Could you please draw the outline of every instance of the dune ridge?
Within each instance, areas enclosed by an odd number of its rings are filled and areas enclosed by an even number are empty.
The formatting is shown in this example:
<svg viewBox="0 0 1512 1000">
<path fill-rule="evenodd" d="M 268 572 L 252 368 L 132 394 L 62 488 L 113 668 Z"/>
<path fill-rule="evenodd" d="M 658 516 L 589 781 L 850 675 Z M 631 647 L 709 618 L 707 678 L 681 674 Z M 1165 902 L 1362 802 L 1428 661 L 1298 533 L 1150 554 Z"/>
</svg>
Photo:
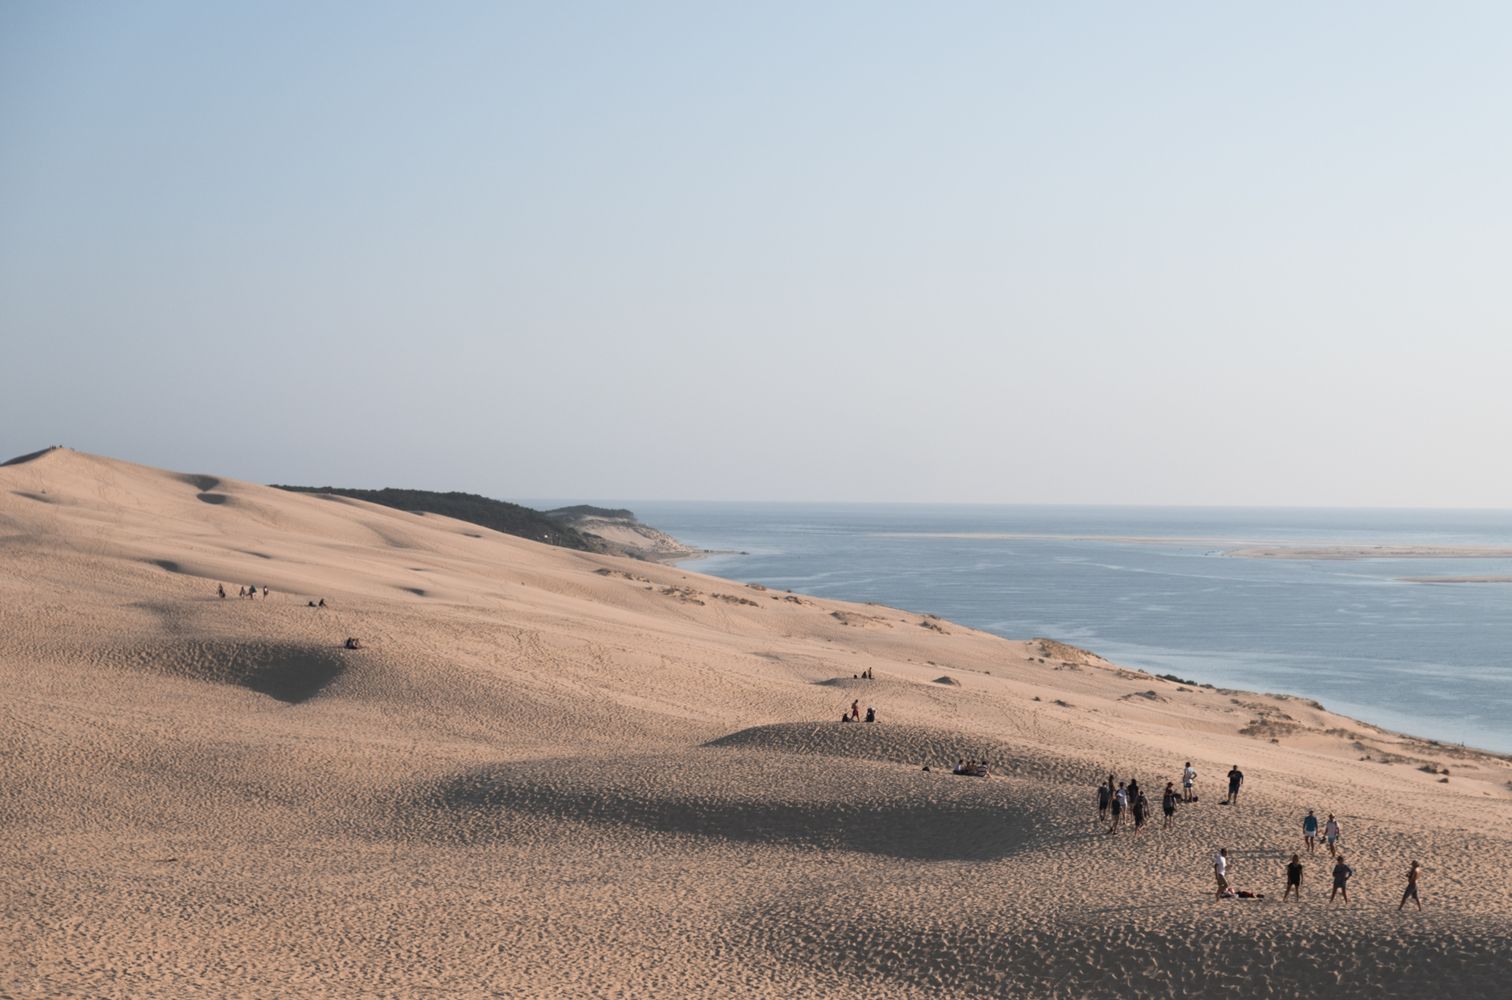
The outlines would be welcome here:
<svg viewBox="0 0 1512 1000">
<path fill-rule="evenodd" d="M 1498 995 L 1512 969 L 1512 766 L 1505 757 L 1384 731 L 1297 698 L 1201 687 L 1128 669 L 1052 639 L 1010 641 L 907 611 L 768 591 L 670 566 L 546 546 L 444 518 L 50 448 L 0 467 L 0 754 L 4 754 L 0 996 L 765 996 L 804 997 L 1290 995 L 1321 989 L 1334 996 Z M 1202 801 L 1178 811 L 1172 828 L 1109 836 L 1096 823 L 1092 787 L 1112 772 L 1157 792 L 1191 759 Z M 1327 906 L 1324 854 L 1309 858 L 1302 904 L 1281 903 L 1281 865 L 1300 844 L 1301 813 L 1338 814 L 1355 877 L 1349 906 Z M 1215 902 L 1209 856 L 1228 846 L 1232 882 L 1267 899 Z M 1422 860 L 1424 913 L 1395 911 L 1407 863 Z M 1237 761 L 1248 777 L 1239 806 L 1219 806 L 1221 774 Z M 988 758 L 993 778 L 951 776 L 956 757 Z M 878 724 L 838 722 L 852 701 L 878 709 Z M 237 598 L 252 583 L 269 597 Z"/>
</svg>

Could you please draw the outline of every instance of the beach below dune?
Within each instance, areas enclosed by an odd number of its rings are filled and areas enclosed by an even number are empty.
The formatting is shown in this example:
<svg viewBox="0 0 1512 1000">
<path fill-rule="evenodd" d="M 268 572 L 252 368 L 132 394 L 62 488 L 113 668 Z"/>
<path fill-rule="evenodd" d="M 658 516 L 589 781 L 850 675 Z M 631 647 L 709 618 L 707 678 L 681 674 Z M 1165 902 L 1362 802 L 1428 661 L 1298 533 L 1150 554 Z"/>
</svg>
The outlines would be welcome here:
<svg viewBox="0 0 1512 1000">
<path fill-rule="evenodd" d="M 1 680 L 11 694 L 0 739 L 10 775 L 0 806 L 10 845 L 0 857 L 8 885 L 0 991 L 19 996 L 661 995 L 801 997 L 1287 995 L 1321 989 L 1342 996 L 1494 995 L 1512 962 L 1512 885 L 1498 861 L 1512 841 L 1512 767 L 1503 757 L 1386 732 L 1297 698 L 1200 687 L 1120 666 L 1061 642 L 1007 639 L 917 613 L 749 586 L 671 566 L 572 552 L 355 502 L 336 504 L 217 477 L 211 492 L 174 474 L 64 451 L 0 470 Z M 1111 772 L 1156 791 L 1191 759 L 1201 800 L 1178 811 L 1173 829 L 1109 835 L 1096 822 L 1093 788 Z M 1309 857 L 1302 904 L 1280 903 L 1281 874 L 1307 807 L 1339 816 L 1355 877 L 1349 906 L 1327 906 L 1323 857 Z M 1210 857 L 1220 845 L 1231 850 L 1230 881 L 1267 899 L 1215 902 Z M 1424 913 L 1395 911 L 1407 863 L 1422 860 Z M 270 584 L 268 599 L 216 598 L 219 579 Z M 1222 775 L 1237 761 L 1248 777 L 1238 806 L 1220 806 Z M 992 778 L 949 775 L 955 757 L 988 759 Z M 877 708 L 878 724 L 838 722 L 852 703 Z"/>
</svg>

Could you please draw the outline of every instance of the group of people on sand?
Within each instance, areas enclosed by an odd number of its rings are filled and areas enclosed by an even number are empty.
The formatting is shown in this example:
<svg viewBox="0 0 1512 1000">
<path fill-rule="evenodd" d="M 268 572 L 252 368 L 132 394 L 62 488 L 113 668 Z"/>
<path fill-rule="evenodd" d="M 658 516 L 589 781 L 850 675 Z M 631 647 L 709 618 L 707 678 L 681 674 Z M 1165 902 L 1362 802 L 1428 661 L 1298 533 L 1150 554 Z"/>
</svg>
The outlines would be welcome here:
<svg viewBox="0 0 1512 1000">
<path fill-rule="evenodd" d="M 874 674 L 870 667 L 857 674 L 853 674 L 853 679 L 864 679 L 869 680 L 874 679 Z"/>
<path fill-rule="evenodd" d="M 1226 848 L 1221 848 L 1212 860 L 1217 884 L 1216 898 L 1220 900 L 1228 898 L 1263 898 L 1263 894 L 1250 894 L 1233 890 L 1228 883 L 1228 853 Z M 1347 863 L 1344 854 L 1335 854 L 1331 870 L 1332 886 L 1328 901 L 1330 905 L 1337 898 L 1348 904 L 1348 882 L 1355 874 L 1354 868 Z M 1283 899 L 1292 898 L 1300 902 L 1300 891 L 1305 868 L 1298 853 L 1293 853 L 1285 868 L 1286 882 Z M 1398 908 L 1399 912 L 1410 898 L 1420 912 L 1422 908 L 1418 888 L 1418 880 L 1423 867 L 1414 859 L 1406 873 L 1406 884 Z"/>
<path fill-rule="evenodd" d="M 258 587 L 254 585 L 240 587 L 238 597 L 245 599 L 255 599 L 258 595 Z M 224 584 L 217 584 L 217 591 L 220 599 L 227 599 L 227 593 Z M 266 599 L 269 595 L 269 589 L 265 584 L 261 589 L 262 597 Z"/>
<path fill-rule="evenodd" d="M 853 700 L 849 710 L 842 714 L 841 722 L 845 723 L 861 721 L 861 716 L 859 700 Z M 869 724 L 877 721 L 874 707 L 867 705 L 864 721 Z"/>
<path fill-rule="evenodd" d="M 1310 855 L 1314 852 L 1317 844 L 1319 826 L 1317 818 L 1313 810 L 1309 809 L 1303 820 L 1303 831 L 1304 843 Z M 1323 839 L 1331 856 L 1337 856 L 1337 845 L 1341 835 L 1341 827 L 1334 814 L 1329 814 L 1328 819 L 1323 826 Z"/>
<path fill-rule="evenodd" d="M 966 776 L 986 777 L 990 776 L 990 769 L 989 762 L 984 758 L 980 760 L 973 759 L 969 760 L 962 758 L 957 763 L 953 769 L 951 774 Z"/>
<path fill-rule="evenodd" d="M 1098 786 L 1097 799 L 1099 824 L 1111 821 L 1106 833 L 1117 834 L 1127 815 L 1136 833 L 1141 832 L 1150 816 L 1150 804 L 1144 792 L 1139 786 L 1137 779 L 1132 777 L 1126 782 L 1115 782 L 1115 776 L 1110 774 L 1106 782 Z M 1161 806 L 1164 819 L 1162 828 L 1172 827 L 1179 798 L 1173 781 L 1167 781 L 1161 796 Z"/>
</svg>

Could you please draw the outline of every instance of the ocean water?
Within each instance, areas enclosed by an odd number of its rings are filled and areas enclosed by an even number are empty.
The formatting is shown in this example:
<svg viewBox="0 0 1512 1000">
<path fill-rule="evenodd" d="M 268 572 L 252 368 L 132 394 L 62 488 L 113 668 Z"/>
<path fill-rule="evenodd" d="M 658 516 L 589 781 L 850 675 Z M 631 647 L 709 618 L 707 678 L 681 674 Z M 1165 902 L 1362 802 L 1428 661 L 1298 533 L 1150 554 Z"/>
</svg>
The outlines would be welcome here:
<svg viewBox="0 0 1512 1000">
<path fill-rule="evenodd" d="M 1273 560 L 1232 557 L 1222 552 L 1250 543 L 1433 545 L 1512 544 L 1512 512 L 891 505 L 827 505 L 641 502 L 630 505 L 641 519 L 695 546 L 743 553 L 700 558 L 689 565 L 703 573 L 812 594 L 929 612 L 1011 638 L 1046 636 L 1082 646 L 1121 663 L 1220 686 L 1298 694 L 1372 723 L 1431 738 L 1512 753 L 1512 583 L 1429 585 L 1402 581 L 1407 576 L 1512 575 L 1510 559 Z"/>
</svg>

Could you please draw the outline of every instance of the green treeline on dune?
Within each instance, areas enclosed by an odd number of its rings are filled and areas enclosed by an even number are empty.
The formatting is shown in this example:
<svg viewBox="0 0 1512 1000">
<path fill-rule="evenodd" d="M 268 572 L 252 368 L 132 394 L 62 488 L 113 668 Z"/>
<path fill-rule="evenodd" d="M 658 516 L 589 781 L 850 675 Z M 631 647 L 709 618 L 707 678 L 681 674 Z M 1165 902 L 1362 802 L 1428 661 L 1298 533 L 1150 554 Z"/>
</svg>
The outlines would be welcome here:
<svg viewBox="0 0 1512 1000">
<path fill-rule="evenodd" d="M 376 490 L 332 487 L 328 486 L 314 487 L 273 484 L 275 488 L 302 493 L 335 495 L 357 499 L 405 511 L 443 515 L 503 533 L 572 549 L 594 552 L 606 552 L 609 548 L 597 536 L 581 531 L 543 512 L 524 506 L 468 493 L 389 488 Z"/>
</svg>

